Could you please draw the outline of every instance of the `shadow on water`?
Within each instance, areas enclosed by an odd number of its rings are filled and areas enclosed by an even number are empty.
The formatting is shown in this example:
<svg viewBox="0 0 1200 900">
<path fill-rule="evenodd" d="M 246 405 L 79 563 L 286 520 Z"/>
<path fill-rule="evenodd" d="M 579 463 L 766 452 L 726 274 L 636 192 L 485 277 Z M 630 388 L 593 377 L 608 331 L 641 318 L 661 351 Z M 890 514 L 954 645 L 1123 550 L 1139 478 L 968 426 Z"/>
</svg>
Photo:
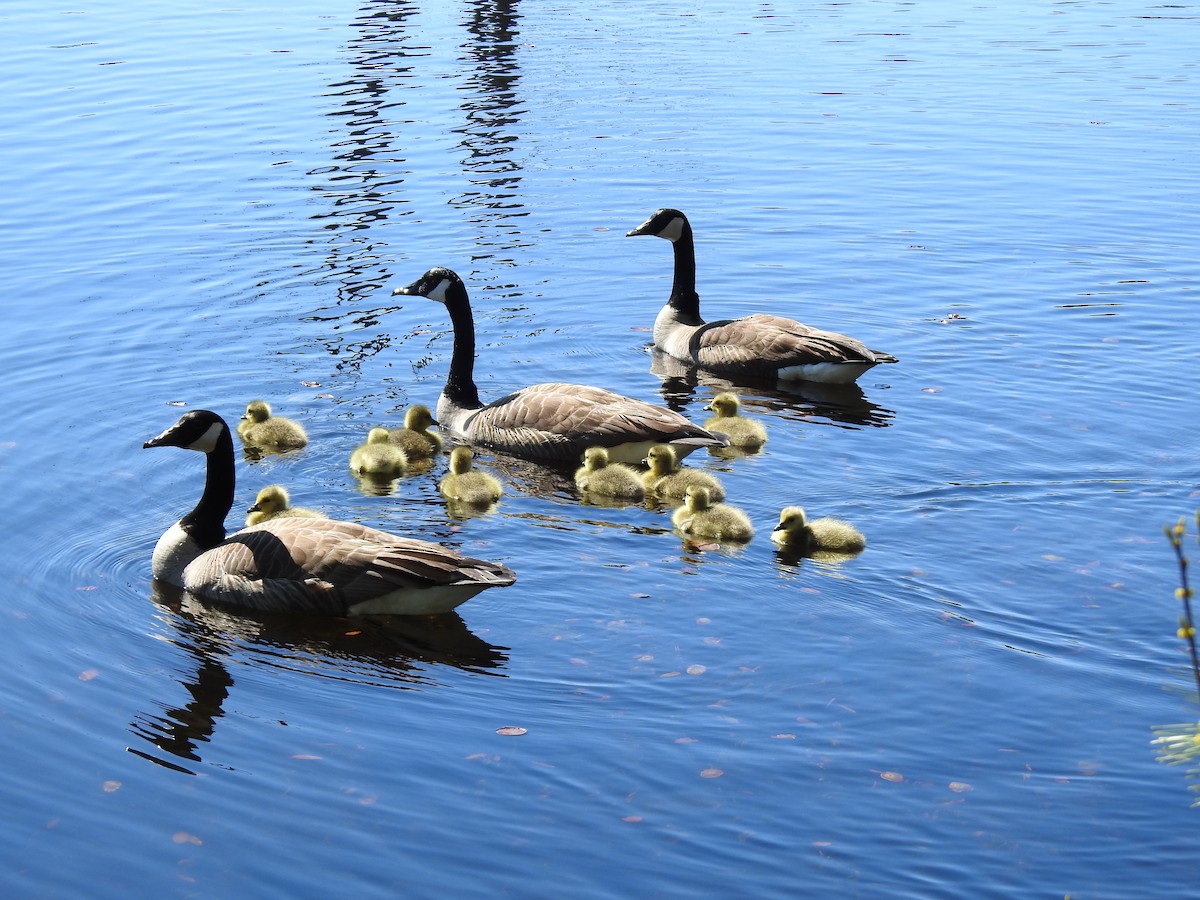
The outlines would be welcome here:
<svg viewBox="0 0 1200 900">
<path fill-rule="evenodd" d="M 895 415 L 894 411 L 868 400 L 863 389 L 856 384 L 838 385 L 809 382 L 775 382 L 758 379 L 736 378 L 715 374 L 680 361 L 651 346 L 649 350 L 651 358 L 650 371 L 661 380 L 660 392 L 667 407 L 682 413 L 693 403 L 701 400 L 706 404 L 712 394 L 727 391 L 736 392 L 746 409 L 770 410 L 776 416 L 807 421 L 824 420 L 837 427 L 856 429 L 871 427 L 888 427 Z M 698 396 L 700 387 L 704 389 L 703 396 Z"/>
<path fill-rule="evenodd" d="M 200 746 L 210 741 L 234 682 L 227 662 L 236 655 L 237 662 L 354 683 L 416 691 L 439 683 L 433 670 L 440 665 L 475 674 L 503 675 L 508 649 L 492 645 L 472 633 L 456 613 L 422 617 L 368 616 L 354 618 L 302 616 L 227 609 L 203 602 L 174 587 L 156 582 L 150 596 L 161 612 L 159 618 L 172 632 L 163 639 L 187 653 L 192 666 L 181 682 L 190 700 L 182 706 L 164 708 L 161 713 L 139 712 L 129 726 L 133 734 L 150 744 L 153 749 L 127 748 L 132 753 L 164 767 L 190 774 L 197 774 L 187 764 L 201 762 Z"/>
<path fill-rule="evenodd" d="M 351 24 L 356 36 L 346 46 L 351 76 L 331 85 L 325 98 L 337 105 L 326 114 L 336 122 L 333 164 L 308 173 L 328 209 L 313 216 L 327 232 L 320 271 L 308 273 L 318 285 L 333 283 L 337 299 L 303 319 L 322 324 L 330 332 L 317 339 L 336 358 L 338 371 L 358 372 L 364 360 L 383 352 L 397 339 L 375 330 L 381 319 L 401 306 L 374 300 L 392 277 L 391 258 L 383 232 L 371 233 L 375 226 L 418 213 L 406 193 L 406 182 L 413 171 L 407 158 L 405 131 L 415 124 L 403 116 L 404 92 L 416 86 L 416 61 L 432 56 L 429 46 L 415 44 L 408 36 L 409 21 L 420 11 L 414 3 L 398 2 L 365 6 Z M 527 215 L 518 194 L 521 165 L 513 156 L 521 110 L 515 87 L 519 78 L 516 54 L 517 0 L 486 0 L 472 4 L 462 25 L 467 33 L 458 62 L 467 72 L 459 105 L 466 123 L 450 132 L 459 137 L 460 165 L 469 187 L 447 202 L 462 211 L 475 233 L 469 243 L 472 260 L 491 259 L 512 266 L 512 250 L 530 245 L 513 220 Z"/>
</svg>

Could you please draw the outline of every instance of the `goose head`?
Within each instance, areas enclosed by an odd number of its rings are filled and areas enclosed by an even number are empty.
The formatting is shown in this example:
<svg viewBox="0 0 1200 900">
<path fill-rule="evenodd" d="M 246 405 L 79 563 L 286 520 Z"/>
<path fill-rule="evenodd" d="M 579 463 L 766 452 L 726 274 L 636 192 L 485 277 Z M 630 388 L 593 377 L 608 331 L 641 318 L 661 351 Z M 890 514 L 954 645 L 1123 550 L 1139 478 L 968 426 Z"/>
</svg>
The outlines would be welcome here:
<svg viewBox="0 0 1200 900">
<path fill-rule="evenodd" d="M 674 449 L 667 445 L 660 444 L 651 447 L 643 462 L 655 475 L 667 475 L 673 473 L 678 467 L 678 458 Z"/>
<path fill-rule="evenodd" d="M 265 401 L 258 400 L 248 403 L 245 412 L 241 418 L 246 422 L 257 423 L 263 422 L 270 418 L 272 414 L 271 406 Z"/>
<path fill-rule="evenodd" d="M 247 511 L 251 513 L 258 512 L 269 514 L 273 514 L 288 508 L 290 501 L 290 496 L 286 488 L 280 485 L 271 485 L 261 489 L 258 493 L 254 504 Z"/>
<path fill-rule="evenodd" d="M 632 236 L 651 235 L 660 237 L 674 243 L 690 228 L 688 221 L 685 215 L 677 209 L 669 208 L 663 208 L 656 211 L 647 221 L 628 232 L 626 236 Z"/>
<path fill-rule="evenodd" d="M 740 402 L 738 398 L 734 393 L 724 392 L 715 396 L 711 402 L 708 408 L 714 412 L 720 417 L 736 417 L 740 409 Z"/>
<path fill-rule="evenodd" d="M 217 447 L 222 433 L 228 434 L 228 426 L 220 416 L 208 410 L 191 410 L 183 415 L 176 423 L 159 435 L 144 443 L 143 448 L 148 448 L 169 446 L 209 453 L 213 452 Z"/>
<path fill-rule="evenodd" d="M 445 304 L 451 299 L 460 295 L 465 296 L 466 290 L 461 278 L 452 270 L 444 267 L 436 267 L 429 270 L 411 284 L 393 290 L 393 295 L 421 296 Z"/>
</svg>

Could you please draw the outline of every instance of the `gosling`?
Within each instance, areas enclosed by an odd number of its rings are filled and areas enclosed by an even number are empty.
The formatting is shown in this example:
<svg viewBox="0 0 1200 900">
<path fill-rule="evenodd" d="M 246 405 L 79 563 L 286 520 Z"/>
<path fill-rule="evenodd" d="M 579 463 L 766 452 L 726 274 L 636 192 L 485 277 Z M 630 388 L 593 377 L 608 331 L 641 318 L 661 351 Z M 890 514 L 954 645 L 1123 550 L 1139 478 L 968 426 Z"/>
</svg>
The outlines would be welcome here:
<svg viewBox="0 0 1200 900">
<path fill-rule="evenodd" d="M 270 485 L 260 490 L 253 505 L 249 507 L 245 525 L 250 526 L 276 518 L 289 517 L 326 518 L 324 514 L 314 509 L 290 506 L 290 493 L 281 485 Z"/>
<path fill-rule="evenodd" d="M 273 416 L 270 405 L 266 401 L 256 400 L 249 403 L 237 426 L 237 432 L 245 445 L 278 452 L 303 448 L 307 445 L 308 439 L 304 428 L 293 420 L 280 416 Z"/>
<path fill-rule="evenodd" d="M 689 486 L 701 486 L 707 488 L 711 499 L 718 502 L 725 499 L 725 490 L 717 478 L 706 472 L 694 468 L 682 467 L 673 448 L 667 445 L 654 445 L 643 462 L 650 468 L 642 477 L 647 496 L 669 501 L 682 502 Z"/>
<path fill-rule="evenodd" d="M 767 433 L 762 424 L 755 420 L 739 415 L 740 401 L 734 393 L 724 392 L 714 397 L 708 408 L 717 414 L 706 421 L 703 427 L 707 430 L 726 434 L 730 441 L 730 446 L 749 452 L 755 452 L 762 448 L 767 439 Z"/>
<path fill-rule="evenodd" d="M 406 411 L 403 428 L 389 430 L 389 442 L 402 448 L 410 460 L 431 458 L 441 451 L 443 444 L 442 437 L 427 430 L 437 423 L 428 407 L 418 404 L 412 406 Z"/>
<path fill-rule="evenodd" d="M 866 538 L 853 525 L 840 519 L 823 517 L 808 522 L 804 509 L 797 506 L 789 506 L 781 511 L 779 522 L 772 532 L 772 540 L 781 549 L 801 554 L 806 554 L 819 551 L 847 554 L 859 554 L 866 548 Z"/>
<path fill-rule="evenodd" d="M 487 506 L 499 500 L 503 491 L 501 483 L 494 477 L 489 474 L 473 469 L 473 452 L 468 446 L 459 446 L 454 448 L 450 455 L 449 472 L 440 481 L 439 490 L 447 500 L 473 506 Z"/>
<path fill-rule="evenodd" d="M 672 516 L 672 524 L 688 538 L 741 543 L 746 543 L 752 538 L 754 531 L 748 516 L 739 508 L 722 503 L 713 503 L 708 487 L 693 485 L 686 489 L 684 504 L 676 509 Z"/>
<path fill-rule="evenodd" d="M 394 479 L 404 475 L 408 465 L 408 459 L 404 450 L 390 443 L 388 430 L 379 426 L 369 431 L 367 441 L 352 452 L 350 459 L 350 469 L 358 478 L 386 479 Z"/>
<path fill-rule="evenodd" d="M 645 498 L 646 489 L 638 473 L 625 464 L 610 461 L 608 450 L 602 447 L 592 447 L 587 449 L 584 455 L 584 465 L 576 471 L 574 478 L 577 488 L 585 494 L 639 502 Z"/>
</svg>

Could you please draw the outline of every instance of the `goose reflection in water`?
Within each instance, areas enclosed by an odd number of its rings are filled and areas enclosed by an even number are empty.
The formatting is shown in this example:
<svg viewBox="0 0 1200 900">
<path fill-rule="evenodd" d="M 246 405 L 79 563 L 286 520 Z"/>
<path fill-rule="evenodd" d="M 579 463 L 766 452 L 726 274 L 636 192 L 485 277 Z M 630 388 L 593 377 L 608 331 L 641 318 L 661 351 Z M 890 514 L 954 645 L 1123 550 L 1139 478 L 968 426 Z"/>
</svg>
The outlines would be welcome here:
<svg viewBox="0 0 1200 900">
<path fill-rule="evenodd" d="M 748 409 L 770 410 L 777 417 L 807 420 L 824 419 L 835 426 L 854 429 L 869 427 L 888 427 L 895 415 L 893 411 L 868 400 L 863 389 L 856 384 L 839 385 L 797 381 L 773 383 L 757 379 L 717 375 L 675 359 L 654 347 L 650 347 L 651 364 L 650 371 L 662 381 L 660 392 L 667 407 L 682 413 L 697 399 L 697 388 L 703 387 L 716 393 L 734 392 Z M 725 448 L 711 452 L 715 455 L 737 455 L 735 451 Z"/>
<path fill-rule="evenodd" d="M 225 660 L 236 655 L 239 662 L 347 682 L 407 690 L 421 690 L 438 685 L 437 668 L 444 666 L 475 674 L 504 677 L 508 649 L 492 645 L 472 633 L 455 612 L 423 617 L 366 616 L 347 619 L 235 611 L 206 603 L 174 587 L 156 582 L 150 596 L 161 611 L 159 618 L 173 633 L 162 638 L 189 656 L 193 667 L 180 682 L 188 698 L 185 704 L 137 714 L 130 724 L 131 732 L 151 747 L 129 746 L 128 751 L 161 766 L 187 774 L 198 774 L 189 764 L 202 763 L 201 746 L 211 740 L 234 682 Z"/>
</svg>

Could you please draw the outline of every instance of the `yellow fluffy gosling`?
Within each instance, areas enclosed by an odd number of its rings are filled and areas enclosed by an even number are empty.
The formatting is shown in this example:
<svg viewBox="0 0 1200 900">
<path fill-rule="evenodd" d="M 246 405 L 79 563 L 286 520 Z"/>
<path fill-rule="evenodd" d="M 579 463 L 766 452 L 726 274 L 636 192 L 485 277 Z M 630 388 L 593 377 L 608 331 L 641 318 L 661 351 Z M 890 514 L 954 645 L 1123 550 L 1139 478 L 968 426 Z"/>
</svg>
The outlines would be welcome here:
<svg viewBox="0 0 1200 900">
<path fill-rule="evenodd" d="M 677 508 L 672 515 L 672 523 L 681 533 L 690 538 L 743 543 L 747 542 L 753 537 L 753 527 L 747 515 L 741 509 L 722 503 L 713 503 L 708 487 L 693 485 L 687 488 L 683 505 Z"/>
<path fill-rule="evenodd" d="M 725 500 L 725 490 L 716 477 L 701 470 L 680 466 L 674 448 L 667 445 L 655 445 L 650 450 L 644 462 L 650 469 L 642 476 L 647 495 L 678 503 L 682 501 L 689 486 L 702 486 L 708 489 L 710 497 L 713 501 Z"/>
<path fill-rule="evenodd" d="M 293 420 L 280 416 L 273 416 L 270 405 L 266 401 L 256 400 L 249 403 L 237 426 L 237 431 L 244 444 L 278 452 L 302 448 L 307 445 L 308 441 L 304 428 Z"/>
<path fill-rule="evenodd" d="M 427 430 L 431 426 L 437 424 L 429 408 L 423 405 L 418 404 L 412 406 L 406 411 L 403 428 L 389 430 L 389 442 L 399 446 L 404 450 L 410 460 L 430 458 L 441 451 L 443 443 L 440 436 Z"/>
<path fill-rule="evenodd" d="M 717 414 L 706 421 L 703 427 L 707 430 L 726 434 L 730 440 L 730 446 L 752 452 L 761 449 L 767 439 L 767 433 L 763 425 L 757 421 L 740 415 L 740 401 L 734 393 L 724 392 L 714 397 L 708 408 Z"/>
<path fill-rule="evenodd" d="M 608 450 L 602 447 L 591 447 L 584 453 L 584 465 L 575 472 L 575 484 L 581 492 L 592 495 L 637 501 L 644 499 L 646 490 L 638 473 L 630 467 L 621 463 L 611 462 Z"/>
<path fill-rule="evenodd" d="M 392 479 L 400 477 L 407 468 L 408 460 L 405 451 L 398 446 L 389 443 L 389 433 L 384 427 L 371 428 L 366 442 L 353 451 L 350 458 L 350 467 L 353 473 L 360 478 L 367 477 L 377 479 L 383 478 Z"/>
<path fill-rule="evenodd" d="M 473 469 L 473 452 L 468 446 L 457 446 L 450 454 L 450 471 L 442 478 L 438 489 L 447 500 L 475 506 L 482 506 L 497 502 L 504 491 L 499 481 L 489 474 Z"/>
<path fill-rule="evenodd" d="M 290 493 L 281 485 L 270 485 L 260 490 L 253 505 L 249 507 L 246 522 L 247 526 L 255 525 L 275 518 L 286 517 L 325 518 L 324 514 L 314 509 L 290 506 Z"/>
<path fill-rule="evenodd" d="M 804 509 L 797 506 L 789 506 L 781 511 L 779 522 L 772 533 L 772 539 L 780 548 L 798 553 L 821 551 L 850 554 L 860 553 L 866 548 L 865 536 L 849 523 L 839 519 L 826 517 L 808 521 Z"/>
</svg>

